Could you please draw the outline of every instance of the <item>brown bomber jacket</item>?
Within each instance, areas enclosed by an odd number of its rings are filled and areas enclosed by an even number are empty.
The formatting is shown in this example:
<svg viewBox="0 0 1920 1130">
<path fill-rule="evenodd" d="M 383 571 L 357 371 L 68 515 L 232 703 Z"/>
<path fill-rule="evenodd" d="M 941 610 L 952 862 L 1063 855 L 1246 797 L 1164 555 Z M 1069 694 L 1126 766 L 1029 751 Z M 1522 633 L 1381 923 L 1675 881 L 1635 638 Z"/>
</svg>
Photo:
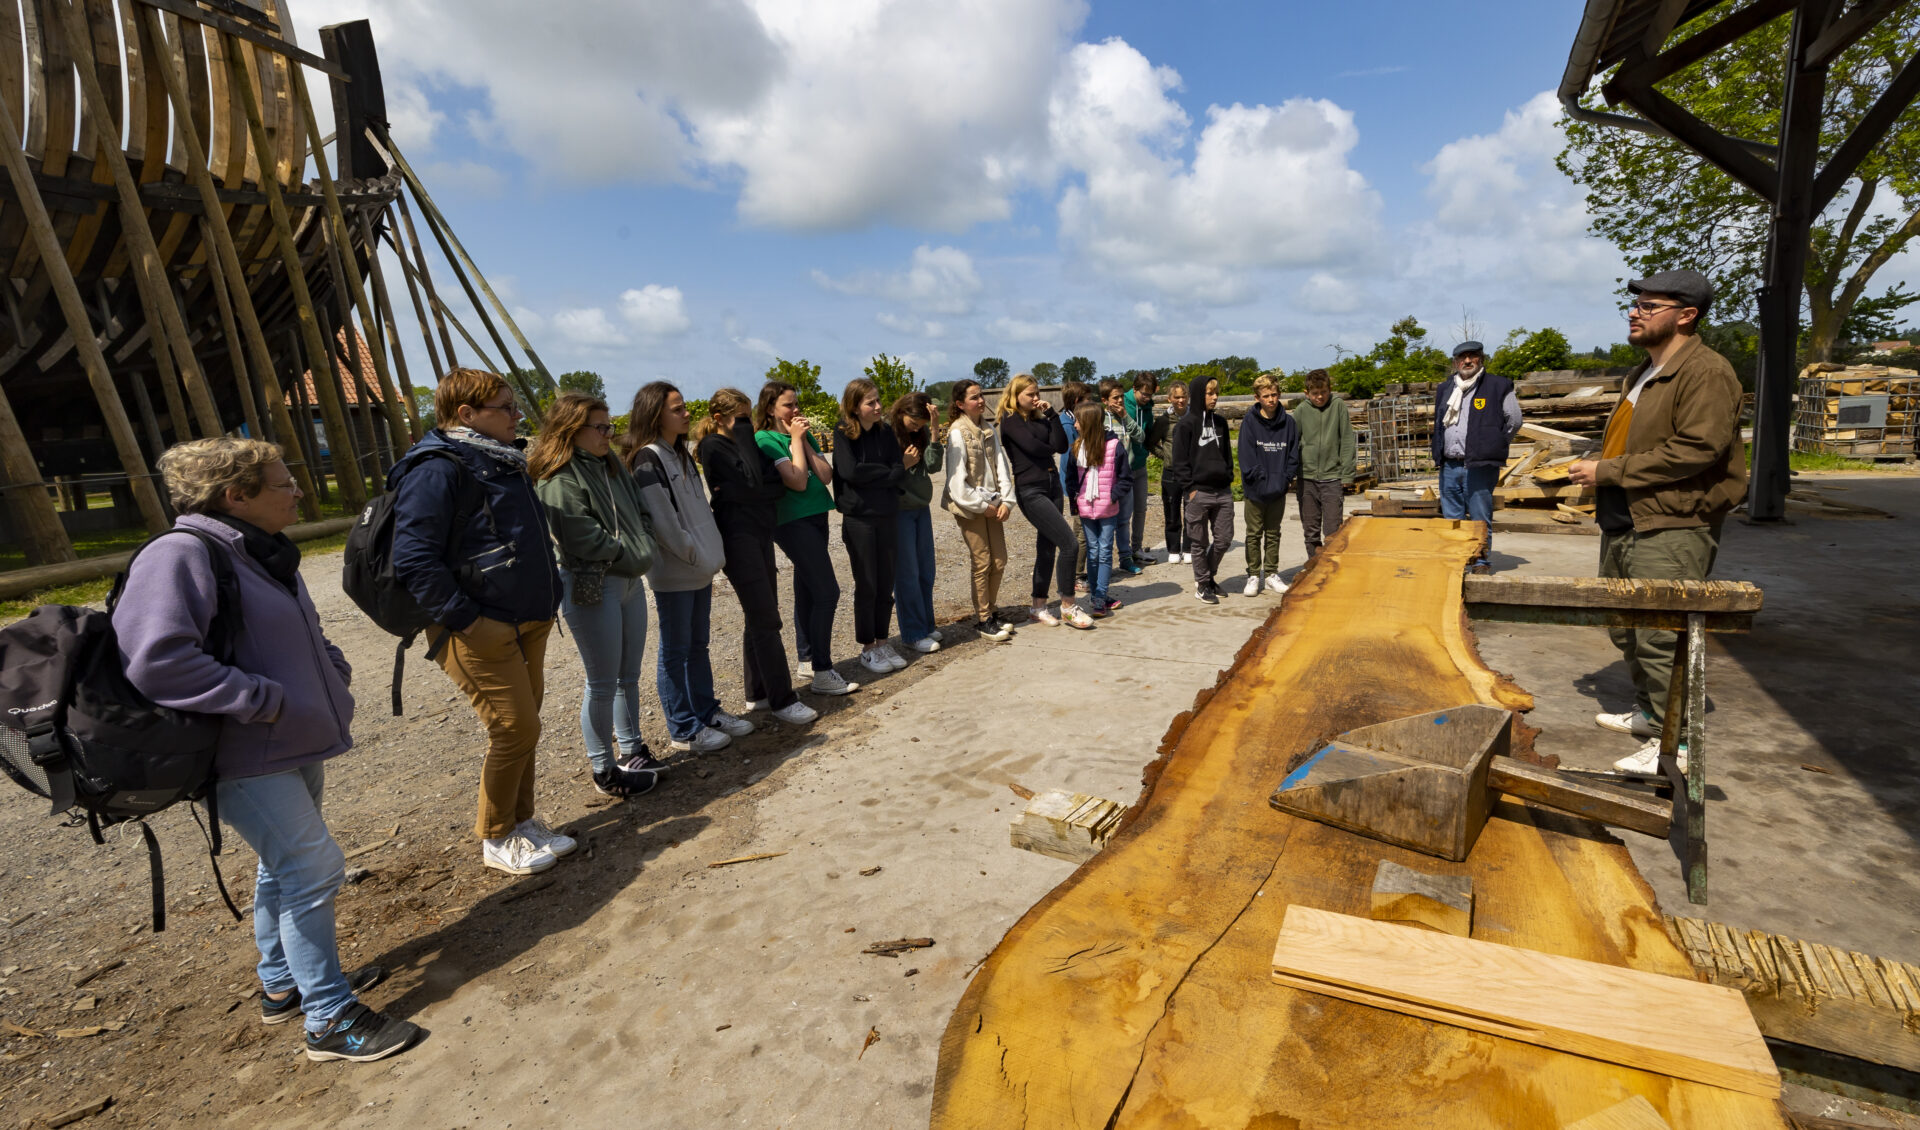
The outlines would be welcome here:
<svg viewBox="0 0 1920 1130">
<path fill-rule="evenodd" d="M 1625 489 L 1636 532 L 1715 525 L 1746 495 L 1747 461 L 1738 430 L 1743 391 L 1728 361 L 1692 335 L 1678 348 L 1663 371 L 1647 383 L 1636 403 L 1623 456 L 1597 461 L 1596 483 Z M 1622 389 L 1629 389 L 1650 362 L 1643 361 L 1626 379 Z"/>
</svg>

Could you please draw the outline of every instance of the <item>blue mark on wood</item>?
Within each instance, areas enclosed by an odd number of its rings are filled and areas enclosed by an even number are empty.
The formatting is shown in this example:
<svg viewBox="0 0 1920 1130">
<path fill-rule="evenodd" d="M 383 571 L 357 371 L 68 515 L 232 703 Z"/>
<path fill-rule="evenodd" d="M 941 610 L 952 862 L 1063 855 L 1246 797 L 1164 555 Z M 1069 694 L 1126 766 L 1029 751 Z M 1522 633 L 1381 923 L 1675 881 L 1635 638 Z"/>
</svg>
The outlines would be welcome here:
<svg viewBox="0 0 1920 1130">
<path fill-rule="evenodd" d="M 1448 715 L 1442 714 L 1435 717 L 1434 722 L 1435 725 L 1445 725 L 1448 721 Z"/>
<path fill-rule="evenodd" d="M 1286 776 L 1279 786 L 1279 791 L 1285 791 L 1299 784 L 1306 775 L 1313 769 L 1315 765 L 1339 747 L 1333 744 L 1329 744 L 1315 754 L 1300 766 Z"/>
</svg>

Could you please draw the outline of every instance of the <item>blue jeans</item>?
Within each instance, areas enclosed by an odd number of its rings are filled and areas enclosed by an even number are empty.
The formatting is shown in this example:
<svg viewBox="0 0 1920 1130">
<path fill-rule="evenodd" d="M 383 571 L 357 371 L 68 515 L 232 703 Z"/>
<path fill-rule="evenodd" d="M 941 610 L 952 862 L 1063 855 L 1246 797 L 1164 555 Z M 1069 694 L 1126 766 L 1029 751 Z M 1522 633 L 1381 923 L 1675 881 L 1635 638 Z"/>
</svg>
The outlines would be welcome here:
<svg viewBox="0 0 1920 1130">
<path fill-rule="evenodd" d="M 1488 524 L 1488 537 L 1479 550 L 1474 564 L 1485 563 L 1490 551 L 1490 538 L 1493 509 L 1493 493 L 1501 468 L 1496 466 L 1469 466 L 1462 462 L 1447 460 L 1441 464 L 1439 490 L 1442 516 L 1450 520 L 1469 519 Z"/>
<path fill-rule="evenodd" d="M 336 939 L 334 900 L 344 878 L 344 855 L 325 824 L 320 805 L 325 775 L 322 763 L 271 774 L 220 780 L 217 785 L 218 814 L 259 856 L 254 899 L 255 941 L 262 958 L 256 968 L 263 988 L 272 995 L 299 988 L 308 1032 L 319 1032 L 354 1001 L 354 994 L 342 970 Z"/>
<path fill-rule="evenodd" d="M 586 678 L 580 717 L 583 739 L 594 771 L 603 773 L 613 767 L 618 757 L 640 745 L 638 682 L 647 632 L 647 607 L 642 579 L 605 576 L 601 600 L 596 604 L 583 606 L 573 603 L 573 574 L 563 571 L 565 587 L 561 612 L 578 648 Z"/>
<path fill-rule="evenodd" d="M 1104 607 L 1108 601 L 1107 591 L 1114 562 L 1115 543 L 1127 528 L 1128 514 L 1124 512 L 1105 518 L 1081 517 L 1081 525 L 1087 536 L 1088 572 L 1091 600 L 1096 609 Z"/>
<path fill-rule="evenodd" d="M 910 507 L 901 509 L 897 516 L 898 539 L 894 585 L 895 609 L 903 641 L 911 643 L 928 637 L 936 626 L 932 595 L 936 572 L 931 513 L 929 507 Z"/>
<path fill-rule="evenodd" d="M 654 593 L 659 633 L 656 676 L 658 692 L 672 739 L 687 741 L 711 722 L 720 707 L 714 692 L 709 652 L 712 588 L 710 584 L 698 590 Z"/>
</svg>

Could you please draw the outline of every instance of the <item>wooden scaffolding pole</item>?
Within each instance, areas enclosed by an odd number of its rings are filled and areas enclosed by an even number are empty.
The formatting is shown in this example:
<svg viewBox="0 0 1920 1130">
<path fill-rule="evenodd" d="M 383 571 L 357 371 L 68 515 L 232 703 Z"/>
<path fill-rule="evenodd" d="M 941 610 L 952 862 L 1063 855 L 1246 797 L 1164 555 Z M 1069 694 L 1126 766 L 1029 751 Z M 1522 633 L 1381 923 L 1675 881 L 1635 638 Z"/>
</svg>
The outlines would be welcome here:
<svg viewBox="0 0 1920 1130">
<path fill-rule="evenodd" d="M 406 249 L 399 241 L 393 218 L 393 213 L 390 209 L 386 216 L 386 231 L 389 242 L 403 268 L 403 279 L 406 283 L 433 371 L 434 383 L 438 383 L 455 363 L 450 353 L 446 366 L 442 364 L 435 342 L 433 331 L 429 328 L 427 310 L 421 299 L 421 291 Z M 443 321 L 439 327 L 441 334 L 446 333 Z"/>
<path fill-rule="evenodd" d="M 94 58 L 90 33 L 76 0 L 51 0 L 50 6 L 56 9 L 73 59 L 83 106 L 94 122 L 96 147 L 108 165 L 117 190 L 122 233 L 127 245 L 131 273 L 146 308 L 149 337 L 156 355 L 170 348 L 178 364 L 199 430 L 206 436 L 218 436 L 224 431 L 219 414 L 192 348 L 183 317 L 175 304 L 144 204 L 119 141 L 120 127 L 101 85 Z"/>
<path fill-rule="evenodd" d="M 366 390 L 363 361 L 368 351 L 364 333 L 357 333 L 353 321 L 353 311 L 342 284 L 344 271 L 342 250 L 334 231 L 323 225 L 320 235 L 327 268 L 332 279 L 335 305 L 342 330 L 338 335 L 329 334 L 329 342 L 338 341 L 348 370 L 352 373 L 355 392 L 351 400 L 360 406 L 363 416 L 374 410 L 373 398 Z M 366 442 L 372 445 L 368 453 L 377 480 L 384 481 L 385 464 L 381 460 L 372 430 L 368 428 L 364 433 Z M 397 422 L 386 412 L 388 405 L 381 405 L 378 410 L 382 413 L 389 428 Z M 406 435 L 403 419 L 396 429 L 400 436 Z"/>
<path fill-rule="evenodd" d="M 357 214 L 363 242 L 369 252 L 369 264 L 373 287 L 373 296 L 377 314 L 382 320 L 382 328 L 392 352 L 396 379 L 402 396 L 411 438 L 416 441 L 422 436 L 415 391 L 400 340 L 388 290 L 380 262 L 379 245 L 373 233 L 367 210 L 362 207 Z"/>
<path fill-rule="evenodd" d="M 285 391 L 279 381 L 273 357 L 267 344 L 227 220 L 227 211 L 219 198 L 193 118 L 185 79 L 163 34 L 160 18 L 152 8 L 138 3 L 146 57 L 156 62 L 169 96 L 176 132 L 189 177 L 198 191 L 213 237 L 223 278 L 266 401 L 267 411 L 283 449 L 296 434 Z M 289 464 L 303 495 L 301 510 L 306 521 L 319 520 L 322 497 L 315 478 L 321 472 L 304 457 Z"/>
<path fill-rule="evenodd" d="M 235 315 L 214 243 L 213 220 L 202 217 L 201 226 L 210 288 L 214 293 L 229 364 L 233 372 L 235 388 L 241 401 L 249 436 L 258 439 L 268 439 L 263 429 L 236 324 Z"/>
<path fill-rule="evenodd" d="M 412 262 L 417 263 L 421 284 L 429 298 L 446 359 L 444 369 L 436 365 L 437 375 L 443 377 L 446 371 L 460 366 L 446 323 L 439 313 L 440 303 L 431 278 L 430 269 L 413 223 L 404 192 L 396 195 L 395 201 L 412 254 Z M 401 249 L 390 226 L 389 236 L 402 261 L 407 261 L 407 252 Z"/>
<path fill-rule="evenodd" d="M 477 356 L 480 364 L 489 371 L 505 374 L 502 369 L 493 362 L 473 335 L 449 308 L 434 295 L 429 293 L 434 305 L 435 316 L 446 322 L 450 322 Z M 413 268 L 402 255 L 402 266 L 412 280 Z"/>
<path fill-rule="evenodd" d="M 325 153 L 325 146 L 301 67 L 290 64 L 289 71 L 294 98 L 307 124 L 309 145 L 317 179 L 321 182 L 327 215 L 332 223 L 335 263 L 344 267 L 345 292 L 342 303 L 342 316 L 351 337 L 352 327 L 345 308 L 344 296 L 349 295 L 361 321 L 362 337 L 368 345 L 382 398 L 382 410 L 386 418 L 392 445 L 403 450 L 409 442 L 409 428 L 387 365 L 384 335 L 372 312 L 359 268 L 353 256 L 351 227 L 347 223 Z M 377 253 L 377 249 L 369 244 L 369 254 Z"/>
<path fill-rule="evenodd" d="M 380 139 L 393 157 L 408 185 L 422 203 L 424 215 L 437 234 L 443 232 L 460 258 L 455 269 L 463 265 L 487 297 L 532 363 L 549 393 L 558 389 L 555 381 L 504 305 L 498 298 L 441 213 L 397 147 L 382 128 Z M 503 343 L 501 349 L 504 356 L 509 353 Z"/>
<path fill-rule="evenodd" d="M 36 182 L 24 155 L 22 136 L 5 97 L 0 99 L 0 158 L 5 161 L 24 218 L 74 340 L 74 346 L 91 385 L 146 527 L 154 534 L 171 527 L 110 372 Z"/>
<path fill-rule="evenodd" d="M 4 482 L 0 482 L 0 490 L 5 492 L 7 512 L 13 521 L 29 567 L 77 560 L 77 556 L 43 480 L 19 422 L 4 391 L 0 388 L 0 471 L 4 471 Z M 8 139 L 0 139 L 0 144 L 12 144 Z"/>
<path fill-rule="evenodd" d="M 331 369 L 331 351 L 323 339 L 282 191 L 273 172 L 275 150 L 265 128 L 258 95 L 238 38 L 222 32 L 222 43 L 229 71 L 229 86 L 238 98 L 247 121 L 261 174 L 259 183 L 267 198 L 271 219 L 294 300 L 299 327 L 314 377 L 313 384 L 328 434 L 328 441 L 340 489 L 350 507 L 357 511 L 366 507 L 367 490 L 336 383 L 322 379 L 323 370 Z"/>
</svg>

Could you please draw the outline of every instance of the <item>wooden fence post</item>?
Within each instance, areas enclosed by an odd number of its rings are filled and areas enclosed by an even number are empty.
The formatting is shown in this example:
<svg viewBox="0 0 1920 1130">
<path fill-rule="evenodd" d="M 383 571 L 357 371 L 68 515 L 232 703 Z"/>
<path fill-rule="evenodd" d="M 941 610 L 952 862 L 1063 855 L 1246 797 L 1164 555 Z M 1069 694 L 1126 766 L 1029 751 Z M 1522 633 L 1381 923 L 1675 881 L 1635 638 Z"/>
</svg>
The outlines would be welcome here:
<svg viewBox="0 0 1920 1130">
<path fill-rule="evenodd" d="M 43 565 L 76 560 L 77 556 L 39 472 L 34 456 L 4 390 L 0 388 L 0 469 L 5 473 L 0 488 L 5 493 L 6 511 L 15 525 L 15 534 L 20 538 L 28 565 Z M 0 139 L 0 144 L 14 144 L 8 139 Z"/>
</svg>

